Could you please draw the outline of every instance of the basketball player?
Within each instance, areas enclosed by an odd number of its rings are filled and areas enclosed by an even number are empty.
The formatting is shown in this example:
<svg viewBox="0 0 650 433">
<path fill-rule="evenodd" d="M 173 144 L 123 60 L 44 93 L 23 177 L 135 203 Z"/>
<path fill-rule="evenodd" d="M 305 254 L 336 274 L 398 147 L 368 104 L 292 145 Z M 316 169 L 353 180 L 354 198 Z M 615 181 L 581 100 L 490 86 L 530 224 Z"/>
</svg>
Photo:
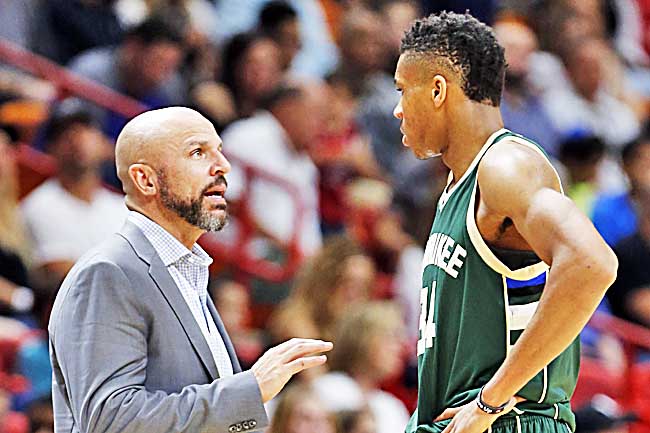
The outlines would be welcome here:
<svg viewBox="0 0 650 433">
<path fill-rule="evenodd" d="M 563 195 L 560 180 L 543 151 L 531 141 L 504 128 L 499 108 L 505 70 L 504 54 L 491 29 L 468 14 L 441 13 L 415 22 L 404 37 L 394 79 L 402 97 L 393 114 L 402 122 L 403 142 L 420 160 L 440 155 L 450 172 L 448 184 L 440 198 L 424 258 L 421 297 L 420 339 L 417 344 L 419 372 L 419 404 L 407 427 L 407 433 L 444 432 L 480 433 L 484 432 L 567 433 L 576 427 L 569 403 L 578 375 L 579 351 L 577 337 L 616 275 L 617 259 L 582 213 Z"/>
</svg>

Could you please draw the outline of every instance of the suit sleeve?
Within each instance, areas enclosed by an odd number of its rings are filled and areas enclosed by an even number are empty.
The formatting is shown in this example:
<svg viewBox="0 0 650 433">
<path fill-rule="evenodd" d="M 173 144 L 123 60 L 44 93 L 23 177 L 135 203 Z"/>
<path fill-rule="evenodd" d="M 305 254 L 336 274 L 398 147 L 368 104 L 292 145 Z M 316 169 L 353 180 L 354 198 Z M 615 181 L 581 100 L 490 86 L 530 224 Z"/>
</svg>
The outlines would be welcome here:
<svg viewBox="0 0 650 433">
<path fill-rule="evenodd" d="M 61 370 L 74 419 L 80 431 L 89 432 L 214 432 L 225 433 L 233 430 L 233 426 L 244 425 L 244 430 L 254 431 L 265 427 L 268 423 L 257 382 L 251 370 L 218 380 L 208 384 L 186 386 L 178 393 L 170 394 L 160 391 L 149 391 L 144 388 L 147 362 L 147 320 L 125 274 L 119 267 L 111 263 L 99 262 L 87 266 L 74 275 L 65 298 L 55 313 L 52 335 L 52 350 Z"/>
</svg>

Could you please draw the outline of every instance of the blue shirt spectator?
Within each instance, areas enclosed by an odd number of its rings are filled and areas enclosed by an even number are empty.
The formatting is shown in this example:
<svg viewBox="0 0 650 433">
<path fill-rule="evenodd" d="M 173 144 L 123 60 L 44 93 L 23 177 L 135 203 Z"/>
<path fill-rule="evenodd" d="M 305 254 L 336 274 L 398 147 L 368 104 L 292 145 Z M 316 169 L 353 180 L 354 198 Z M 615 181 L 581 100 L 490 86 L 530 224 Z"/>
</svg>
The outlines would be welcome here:
<svg viewBox="0 0 650 433">
<path fill-rule="evenodd" d="M 629 181 L 629 192 L 613 195 L 603 195 L 597 198 L 592 213 L 592 220 L 596 228 L 610 246 L 616 246 L 619 241 L 635 233 L 638 228 L 638 212 L 637 205 L 638 197 L 650 191 L 650 148 L 650 134 L 647 130 L 642 137 L 626 145 L 622 152 L 623 167 Z"/>
<path fill-rule="evenodd" d="M 607 243 L 611 246 L 615 246 L 620 240 L 633 234 L 637 228 L 637 218 L 635 213 L 634 206 L 629 193 L 627 192 L 621 194 L 609 195 L 598 197 L 593 207 L 592 218 L 595 227 Z"/>
</svg>

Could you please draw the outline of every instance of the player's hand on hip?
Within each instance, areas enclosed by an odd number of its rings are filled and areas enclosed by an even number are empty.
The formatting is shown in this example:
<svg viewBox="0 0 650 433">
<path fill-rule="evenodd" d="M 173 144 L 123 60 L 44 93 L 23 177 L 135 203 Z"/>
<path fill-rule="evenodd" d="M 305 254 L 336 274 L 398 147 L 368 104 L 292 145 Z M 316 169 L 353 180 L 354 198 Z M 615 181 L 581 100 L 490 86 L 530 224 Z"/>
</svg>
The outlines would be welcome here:
<svg viewBox="0 0 650 433">
<path fill-rule="evenodd" d="M 433 421 L 436 422 L 452 418 L 451 422 L 443 431 L 443 433 L 485 433 L 491 425 L 501 416 L 509 412 L 514 408 L 516 403 L 523 401 L 524 399 L 520 397 L 515 397 L 509 405 L 503 411 L 498 414 L 488 414 L 480 409 L 477 405 L 476 399 L 462 406 L 455 408 L 448 408 Z"/>
<path fill-rule="evenodd" d="M 294 338 L 270 349 L 265 353 L 259 359 L 251 368 L 257 380 L 261 393 L 263 402 L 267 402 L 280 392 L 292 376 L 306 369 L 325 364 L 327 357 L 319 354 L 332 349 L 333 343 L 319 340 Z"/>
</svg>

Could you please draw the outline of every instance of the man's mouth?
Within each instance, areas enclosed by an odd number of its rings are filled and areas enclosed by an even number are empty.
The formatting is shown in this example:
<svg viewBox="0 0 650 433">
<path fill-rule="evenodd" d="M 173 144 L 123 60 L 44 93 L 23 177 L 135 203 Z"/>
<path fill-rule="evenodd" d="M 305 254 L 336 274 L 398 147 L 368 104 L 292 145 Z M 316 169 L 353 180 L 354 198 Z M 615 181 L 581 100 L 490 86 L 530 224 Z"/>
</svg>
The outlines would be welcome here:
<svg viewBox="0 0 650 433">
<path fill-rule="evenodd" d="M 213 206 L 220 209 L 225 209 L 227 205 L 227 202 L 225 198 L 225 194 L 227 186 L 225 182 L 220 182 L 216 184 L 209 187 L 204 191 L 203 196 L 207 198 L 208 202 Z"/>
</svg>

